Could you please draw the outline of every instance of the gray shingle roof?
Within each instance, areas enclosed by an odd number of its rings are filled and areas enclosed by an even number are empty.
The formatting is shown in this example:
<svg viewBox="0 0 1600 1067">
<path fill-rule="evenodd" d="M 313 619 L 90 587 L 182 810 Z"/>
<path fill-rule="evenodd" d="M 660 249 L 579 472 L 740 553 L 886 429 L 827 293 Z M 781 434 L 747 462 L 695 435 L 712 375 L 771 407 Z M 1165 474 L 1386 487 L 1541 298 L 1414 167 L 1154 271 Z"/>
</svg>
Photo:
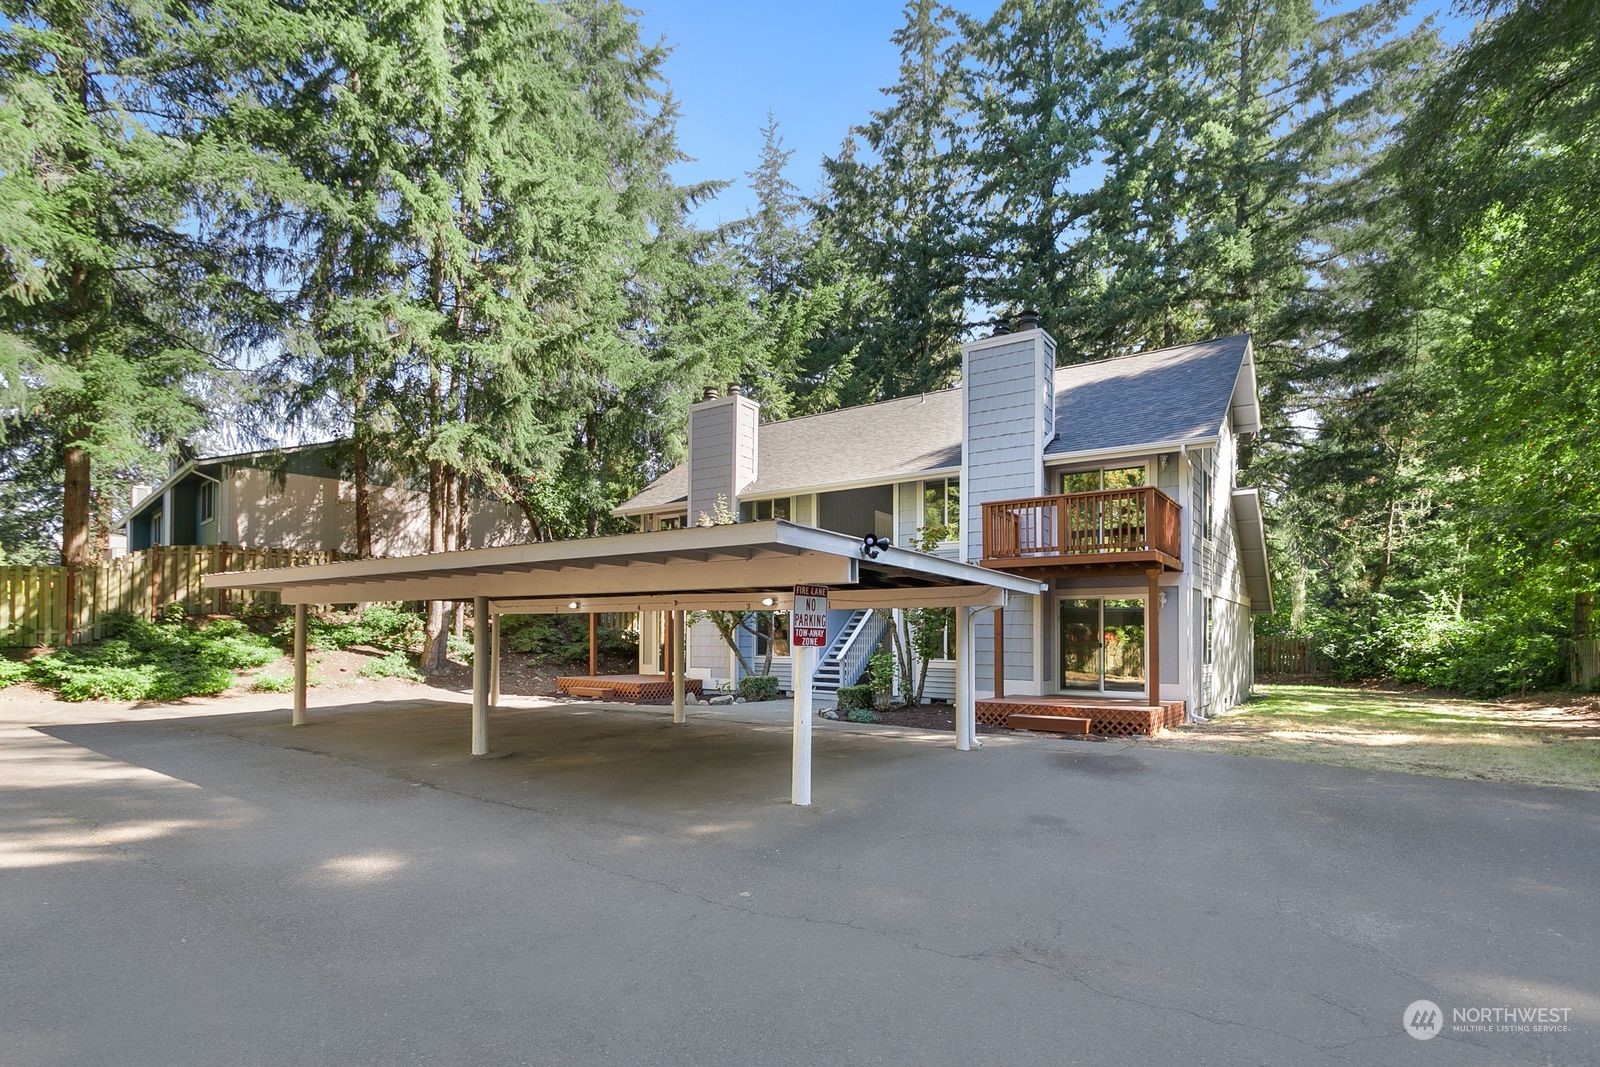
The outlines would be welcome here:
<svg viewBox="0 0 1600 1067">
<path fill-rule="evenodd" d="M 1056 369 L 1056 437 L 1044 452 L 1051 457 L 1213 438 L 1226 415 L 1250 338 L 1241 335 Z M 758 478 L 740 496 L 765 497 L 842 485 L 903 480 L 958 467 L 961 460 L 961 389 L 957 388 L 760 426 Z M 617 509 L 629 513 L 665 510 L 687 499 L 687 470 L 680 464 Z"/>
</svg>

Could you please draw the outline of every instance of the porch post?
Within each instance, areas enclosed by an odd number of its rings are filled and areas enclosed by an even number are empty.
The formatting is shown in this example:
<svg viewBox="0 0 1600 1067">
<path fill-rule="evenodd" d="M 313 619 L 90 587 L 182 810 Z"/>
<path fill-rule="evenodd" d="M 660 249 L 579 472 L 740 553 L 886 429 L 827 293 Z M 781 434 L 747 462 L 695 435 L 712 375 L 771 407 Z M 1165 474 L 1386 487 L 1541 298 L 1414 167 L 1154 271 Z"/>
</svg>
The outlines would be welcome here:
<svg viewBox="0 0 1600 1067">
<path fill-rule="evenodd" d="M 490 629 L 491 653 L 490 657 L 491 675 L 489 703 L 493 707 L 498 707 L 501 693 L 501 622 L 502 616 L 498 613 L 491 615 Z M 478 624 L 475 619 L 475 633 Z"/>
<path fill-rule="evenodd" d="M 307 723 L 306 705 L 307 683 L 307 604 L 295 604 L 294 610 L 292 726 L 303 726 Z"/>
<path fill-rule="evenodd" d="M 994 677 L 993 694 L 996 699 L 1003 698 L 1005 694 L 1004 635 L 1004 620 L 1005 612 L 1003 607 L 995 610 L 993 626 L 993 643 Z"/>
<path fill-rule="evenodd" d="M 975 729 L 975 658 L 972 637 L 972 615 L 970 607 L 956 606 L 955 613 L 956 667 L 955 672 L 955 710 L 956 746 L 958 750 L 967 751 L 973 748 Z"/>
<path fill-rule="evenodd" d="M 482 756 L 488 753 L 487 737 L 488 719 L 490 659 L 490 628 L 476 621 L 488 618 L 489 606 L 488 597 L 474 597 L 474 651 L 472 668 L 473 682 L 473 698 L 471 740 L 471 755 Z"/>
<path fill-rule="evenodd" d="M 1153 568 L 1147 571 L 1148 587 L 1147 609 L 1148 623 L 1146 628 L 1148 649 L 1147 678 L 1150 705 L 1161 707 L 1160 688 L 1160 628 L 1161 612 L 1159 582 L 1160 570 Z"/>
<path fill-rule="evenodd" d="M 791 804 L 808 807 L 811 803 L 812 759 L 812 676 L 816 662 L 817 650 L 810 646 L 792 647 L 792 667 L 793 675 Z"/>
<path fill-rule="evenodd" d="M 673 723 L 680 724 L 686 722 L 685 702 L 684 637 L 686 612 L 674 610 L 671 614 L 670 630 L 672 647 L 673 715 Z"/>
<path fill-rule="evenodd" d="M 597 664 L 597 616 L 595 612 L 590 612 L 588 616 L 589 660 L 589 676 L 594 677 L 598 675 Z"/>
<path fill-rule="evenodd" d="M 671 676 L 674 670 L 675 630 L 676 611 L 668 611 L 663 613 L 666 630 L 663 643 L 663 652 L 665 661 L 663 665 L 664 673 Z"/>
</svg>

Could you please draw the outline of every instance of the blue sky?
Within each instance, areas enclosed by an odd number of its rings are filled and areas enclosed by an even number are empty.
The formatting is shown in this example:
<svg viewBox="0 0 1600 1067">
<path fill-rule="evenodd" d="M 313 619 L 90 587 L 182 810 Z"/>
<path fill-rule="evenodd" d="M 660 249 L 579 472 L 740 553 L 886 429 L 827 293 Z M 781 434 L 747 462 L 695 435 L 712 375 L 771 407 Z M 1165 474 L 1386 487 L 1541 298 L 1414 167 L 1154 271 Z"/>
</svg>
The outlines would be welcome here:
<svg viewBox="0 0 1600 1067">
<path fill-rule="evenodd" d="M 647 41 L 662 37 L 675 49 L 666 66 L 667 79 L 680 104 L 679 143 L 696 161 L 676 169 L 681 181 L 720 179 L 737 183 L 697 214 L 701 224 L 711 226 L 747 215 L 752 200 L 743 175 L 755 165 L 760 146 L 760 132 L 769 109 L 779 121 L 786 148 L 794 149 L 788 176 L 806 196 L 818 191 L 821 158 L 836 152 L 850 126 L 862 123 L 884 100 L 881 89 L 895 80 L 899 54 L 889 38 L 903 20 L 900 0 L 635 0 Z M 1417 10 L 1443 16 L 1447 39 L 1460 39 L 1465 23 L 1448 16 L 1444 4 L 1421 3 Z M 996 6 L 993 0 L 972 0 L 952 5 L 976 15 L 988 15 Z"/>
</svg>

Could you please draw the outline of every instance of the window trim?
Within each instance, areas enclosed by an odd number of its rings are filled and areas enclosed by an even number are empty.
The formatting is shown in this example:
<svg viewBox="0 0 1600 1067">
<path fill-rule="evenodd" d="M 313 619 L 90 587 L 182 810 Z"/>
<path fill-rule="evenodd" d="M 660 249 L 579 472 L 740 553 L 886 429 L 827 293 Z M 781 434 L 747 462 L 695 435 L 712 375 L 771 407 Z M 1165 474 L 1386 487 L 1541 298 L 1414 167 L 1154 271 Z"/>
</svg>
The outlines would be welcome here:
<svg viewBox="0 0 1600 1067">
<path fill-rule="evenodd" d="M 923 479 L 918 482 L 917 507 L 917 523 L 916 528 L 919 534 L 927 528 L 927 490 L 930 485 L 944 485 L 944 493 L 942 506 L 946 520 L 942 525 L 951 531 L 951 536 L 939 542 L 940 546 L 956 546 L 962 543 L 963 500 L 961 494 L 961 479 L 958 473 L 931 479 Z M 950 523 L 949 483 L 954 483 L 956 487 L 955 521 Z"/>
</svg>

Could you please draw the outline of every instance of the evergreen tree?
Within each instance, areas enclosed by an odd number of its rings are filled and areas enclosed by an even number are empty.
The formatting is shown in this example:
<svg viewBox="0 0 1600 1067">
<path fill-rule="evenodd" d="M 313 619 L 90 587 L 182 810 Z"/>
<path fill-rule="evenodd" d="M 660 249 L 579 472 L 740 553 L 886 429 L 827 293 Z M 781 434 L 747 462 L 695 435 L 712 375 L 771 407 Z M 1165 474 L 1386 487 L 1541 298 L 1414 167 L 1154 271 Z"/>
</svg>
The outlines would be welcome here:
<svg viewBox="0 0 1600 1067">
<path fill-rule="evenodd" d="M 877 290 L 852 303 L 861 314 L 855 325 L 853 374 L 841 397 L 854 404 L 947 387 L 959 372 L 959 343 L 966 330 L 970 246 L 965 209 L 974 183 L 967 159 L 961 44 L 953 12 L 935 0 L 908 0 L 905 23 L 892 38 L 901 53 L 898 81 L 885 91 L 891 103 L 850 134 L 838 155 L 825 160 L 826 186 L 818 208 L 824 228 L 853 270 Z"/>
</svg>

